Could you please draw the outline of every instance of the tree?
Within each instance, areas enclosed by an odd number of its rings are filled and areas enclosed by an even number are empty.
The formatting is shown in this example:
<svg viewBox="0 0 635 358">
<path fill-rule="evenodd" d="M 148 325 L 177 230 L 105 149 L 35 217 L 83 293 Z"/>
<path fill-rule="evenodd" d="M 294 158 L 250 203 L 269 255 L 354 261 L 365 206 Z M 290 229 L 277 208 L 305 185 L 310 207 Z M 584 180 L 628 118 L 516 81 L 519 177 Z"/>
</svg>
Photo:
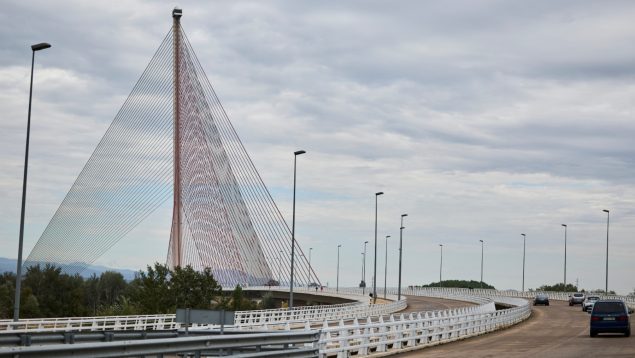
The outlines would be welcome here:
<svg viewBox="0 0 635 358">
<path fill-rule="evenodd" d="M 134 295 L 133 300 L 138 306 L 141 312 L 140 313 L 154 314 L 163 313 L 173 313 L 173 307 L 172 305 L 173 299 L 170 294 L 170 269 L 166 266 L 155 262 L 154 267 L 147 266 L 147 272 L 140 271 L 138 277 L 132 282 Z"/>
<path fill-rule="evenodd" d="M 495 287 L 484 282 L 482 283 L 479 281 L 469 280 L 471 281 L 463 280 L 445 280 L 440 283 L 438 282 L 433 282 L 429 284 L 420 286 L 418 287 L 442 287 L 463 288 L 478 289 L 482 287 L 484 289 L 495 289 Z"/>
<path fill-rule="evenodd" d="M 13 313 L 13 306 L 15 290 L 14 288 L 15 280 L 15 274 L 8 272 L 4 272 L 0 277 L 0 319 L 8 319 L 12 317 Z"/>
<path fill-rule="evenodd" d="M 564 285 L 564 283 L 557 283 L 553 285 L 542 285 L 535 290 L 540 291 L 563 292 L 578 292 L 578 287 L 571 284 Z"/>
<path fill-rule="evenodd" d="M 118 272 L 112 271 L 107 271 L 102 273 L 99 279 L 98 286 L 99 301 L 105 305 L 110 306 L 116 303 L 119 297 L 123 292 L 127 285 L 125 280 L 122 274 Z"/>
<path fill-rule="evenodd" d="M 268 292 L 264 294 L 260 303 L 260 309 L 272 309 L 276 308 L 275 300 L 274 300 L 272 292 Z"/>
</svg>

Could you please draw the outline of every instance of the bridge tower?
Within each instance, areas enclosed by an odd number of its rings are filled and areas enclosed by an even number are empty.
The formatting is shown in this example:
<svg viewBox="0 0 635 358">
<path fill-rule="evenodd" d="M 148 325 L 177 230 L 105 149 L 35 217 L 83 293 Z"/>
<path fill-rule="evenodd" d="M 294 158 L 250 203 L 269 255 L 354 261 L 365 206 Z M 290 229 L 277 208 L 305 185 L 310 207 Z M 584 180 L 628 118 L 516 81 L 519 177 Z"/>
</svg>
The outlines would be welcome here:
<svg viewBox="0 0 635 358">
<path fill-rule="evenodd" d="M 182 210 L 181 197 L 181 149 L 180 126 L 180 33 L 180 19 L 182 15 L 182 9 L 176 8 L 172 11 L 173 21 L 173 103 L 174 133 L 173 148 L 174 154 L 173 169 L 174 173 L 173 210 L 173 214 L 170 239 L 170 244 L 171 248 L 170 252 L 171 256 L 168 260 L 169 266 L 174 267 L 181 266 L 183 262 L 181 229 L 182 227 L 181 214 Z"/>
</svg>

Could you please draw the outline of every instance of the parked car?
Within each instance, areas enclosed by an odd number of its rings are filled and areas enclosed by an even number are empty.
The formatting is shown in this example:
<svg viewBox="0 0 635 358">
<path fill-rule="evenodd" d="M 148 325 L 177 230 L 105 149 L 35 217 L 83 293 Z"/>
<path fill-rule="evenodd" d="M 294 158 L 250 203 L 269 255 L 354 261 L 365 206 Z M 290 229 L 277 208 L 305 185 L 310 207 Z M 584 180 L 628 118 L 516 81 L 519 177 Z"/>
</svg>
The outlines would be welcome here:
<svg viewBox="0 0 635 358">
<path fill-rule="evenodd" d="M 575 293 L 569 296 L 569 306 L 572 306 L 579 303 L 581 306 L 585 299 L 585 295 L 582 293 Z"/>
<path fill-rule="evenodd" d="M 547 306 L 549 306 L 549 298 L 547 294 L 543 293 L 538 293 L 535 297 L 534 302 L 534 306 L 541 304 Z"/>
<path fill-rule="evenodd" d="M 630 337 L 630 314 L 634 311 L 628 308 L 624 302 L 620 300 L 599 300 L 594 303 L 593 308 L 590 312 L 591 316 L 590 323 L 590 336 L 595 337 L 599 333 L 623 333 L 626 337 Z"/>
<path fill-rule="evenodd" d="M 593 308 L 594 303 L 600 299 L 600 297 L 596 296 L 587 296 L 582 305 L 582 309 L 583 311 L 587 311 Z"/>
</svg>

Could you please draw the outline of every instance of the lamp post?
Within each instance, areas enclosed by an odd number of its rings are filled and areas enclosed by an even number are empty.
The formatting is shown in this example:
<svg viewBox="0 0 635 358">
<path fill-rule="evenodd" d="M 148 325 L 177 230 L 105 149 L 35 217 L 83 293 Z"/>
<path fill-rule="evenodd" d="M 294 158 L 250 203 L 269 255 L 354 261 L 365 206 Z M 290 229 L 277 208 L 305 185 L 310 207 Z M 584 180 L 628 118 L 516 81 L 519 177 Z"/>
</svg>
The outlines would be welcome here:
<svg viewBox="0 0 635 358">
<path fill-rule="evenodd" d="M 609 210 L 603 209 L 605 210 L 602 211 L 607 213 L 607 230 L 606 251 L 606 268 L 605 289 L 605 294 L 608 295 L 608 270 L 609 250 L 609 222 L 610 214 Z"/>
<path fill-rule="evenodd" d="M 481 285 L 481 289 L 483 289 L 483 270 L 484 254 L 483 256 L 484 250 L 484 242 L 483 240 L 479 240 L 481 243 L 481 249 L 482 247 L 481 254 L 481 276 L 480 281 Z"/>
<path fill-rule="evenodd" d="M 291 261 L 290 284 L 289 309 L 293 309 L 293 298 L 294 276 L 294 262 L 295 240 L 295 214 L 296 192 L 296 172 L 297 156 L 306 153 L 304 150 L 294 151 L 294 173 L 293 196 L 292 224 L 292 230 L 291 253 Z"/>
<path fill-rule="evenodd" d="M 387 248 L 387 244 L 388 238 L 392 237 L 389 235 L 388 234 L 385 238 L 385 274 L 384 279 L 385 277 L 384 288 L 384 299 L 386 299 L 387 283 L 387 256 L 388 251 Z"/>
<path fill-rule="evenodd" d="M 308 286 L 307 289 L 308 289 L 312 282 L 311 281 L 312 274 L 311 257 L 311 253 L 313 249 L 311 246 L 309 249 L 309 281 L 310 281 Z"/>
<path fill-rule="evenodd" d="M 399 262 L 398 283 L 398 300 L 402 299 L 401 298 L 401 288 L 402 268 L 402 247 L 403 229 L 406 229 L 403 225 L 403 220 L 405 216 L 408 216 L 408 214 L 402 214 L 401 217 L 400 233 L 399 252 Z"/>
<path fill-rule="evenodd" d="M 52 47 L 47 43 L 39 43 L 31 46 L 32 52 L 32 61 L 30 81 L 27 127 L 26 141 L 25 158 L 23 181 L 23 186 L 21 208 L 21 213 L 19 234 L 18 251 L 15 292 L 14 311 L 14 321 L 19 321 L 21 289 L 22 263 L 23 239 L 24 233 L 24 223 L 26 198 L 28 163 L 29 151 L 30 133 L 31 115 L 32 99 L 33 85 L 34 63 L 35 52 Z"/>
<path fill-rule="evenodd" d="M 440 271 L 439 276 L 440 274 L 439 285 L 441 288 L 442 284 L 442 273 L 443 255 L 443 244 L 439 244 L 440 248 Z"/>
<path fill-rule="evenodd" d="M 365 290 L 366 284 L 365 277 L 365 264 L 367 248 L 367 245 L 369 241 L 365 241 L 364 243 L 363 262 L 362 273 L 363 291 L 363 295 L 365 295 Z"/>
<path fill-rule="evenodd" d="M 336 287 L 336 292 L 339 292 L 339 271 L 340 253 L 340 247 L 343 245 L 339 244 L 337 248 L 337 270 Z"/>
<path fill-rule="evenodd" d="M 377 296 L 376 292 L 376 288 L 377 266 L 377 210 L 378 196 L 385 194 L 382 192 L 376 192 L 375 195 L 375 224 L 374 247 L 374 263 L 373 286 L 373 303 L 376 303 Z"/>
<path fill-rule="evenodd" d="M 526 236 L 523 232 L 521 235 L 523 236 L 523 262 L 522 281 L 522 292 L 524 292 L 525 282 L 525 258 L 526 240 Z"/>
<path fill-rule="evenodd" d="M 278 286 L 282 286 L 282 278 L 283 272 L 282 259 L 283 251 L 281 250 L 279 250 L 278 262 L 279 280 Z"/>
<path fill-rule="evenodd" d="M 566 278 L 567 258 L 567 224 L 561 224 L 561 226 L 563 226 L 565 230 L 564 231 L 564 277 L 563 281 L 564 289 L 562 289 L 566 292 Z"/>
</svg>

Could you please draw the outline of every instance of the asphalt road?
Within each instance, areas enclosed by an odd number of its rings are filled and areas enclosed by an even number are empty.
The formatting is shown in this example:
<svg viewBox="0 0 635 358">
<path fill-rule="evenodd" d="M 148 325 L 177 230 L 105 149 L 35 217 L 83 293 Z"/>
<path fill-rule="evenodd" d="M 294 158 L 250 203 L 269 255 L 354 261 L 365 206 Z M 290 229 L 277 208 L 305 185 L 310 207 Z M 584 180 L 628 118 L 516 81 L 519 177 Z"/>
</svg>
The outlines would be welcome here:
<svg viewBox="0 0 635 358">
<path fill-rule="evenodd" d="M 569 307 L 568 303 L 552 301 L 550 306 L 546 307 L 541 306 L 533 308 L 532 316 L 526 321 L 511 328 L 461 341 L 436 346 L 398 355 L 400 357 L 542 357 L 635 357 L 635 335 L 628 338 L 618 335 L 600 335 L 594 338 L 589 337 L 589 315 L 581 310 L 580 306 Z"/>
<path fill-rule="evenodd" d="M 437 298 L 426 297 L 416 296 L 409 296 L 408 294 L 407 298 L 408 306 L 405 310 L 398 312 L 401 313 L 418 312 L 435 310 L 443 310 L 451 308 L 457 308 L 475 305 L 472 303 L 461 301 Z"/>
</svg>

